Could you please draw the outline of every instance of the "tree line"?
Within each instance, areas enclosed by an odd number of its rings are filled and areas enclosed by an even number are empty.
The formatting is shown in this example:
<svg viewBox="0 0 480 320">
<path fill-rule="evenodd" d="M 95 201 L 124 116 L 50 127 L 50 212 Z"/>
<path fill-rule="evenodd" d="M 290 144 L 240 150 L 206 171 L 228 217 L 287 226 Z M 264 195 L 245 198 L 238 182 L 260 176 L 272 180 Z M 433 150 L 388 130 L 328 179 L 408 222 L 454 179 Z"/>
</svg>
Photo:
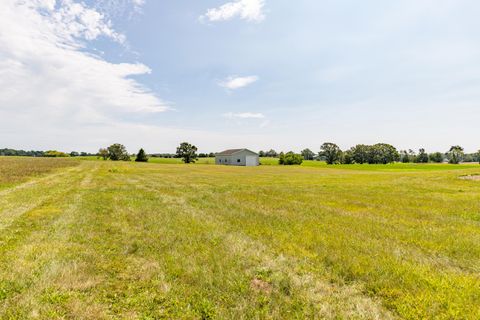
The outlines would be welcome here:
<svg viewBox="0 0 480 320">
<path fill-rule="evenodd" d="M 298 154 L 291 152 L 284 153 L 282 152 L 278 153 L 274 150 L 264 151 L 259 152 L 260 157 L 270 157 L 279 158 L 279 164 L 301 164 L 303 160 L 315 160 L 324 161 L 328 164 L 387 164 L 395 162 L 412 163 L 437 163 L 448 162 L 452 164 L 457 164 L 461 162 L 480 162 L 480 150 L 476 153 L 470 154 L 466 154 L 461 146 L 452 146 L 446 153 L 439 152 L 427 153 L 424 148 L 420 148 L 418 153 L 412 150 L 404 150 L 398 151 L 394 146 L 384 143 L 379 143 L 372 145 L 359 144 L 347 150 L 341 150 L 339 146 L 334 143 L 327 142 L 321 145 L 320 150 L 316 153 L 309 149 L 304 149 Z"/>
<path fill-rule="evenodd" d="M 446 153 L 439 152 L 427 153 L 423 147 L 416 152 L 410 149 L 398 151 L 394 146 L 384 143 L 379 143 L 372 145 L 359 144 L 347 150 L 342 151 L 336 143 L 327 142 L 320 145 L 320 150 L 316 153 L 309 149 L 304 149 L 298 154 L 292 151 L 278 153 L 273 149 L 266 151 L 259 151 L 259 156 L 277 158 L 280 165 L 299 165 L 305 160 L 315 160 L 324 161 L 328 164 L 386 164 L 395 162 L 412 163 L 437 163 L 448 162 L 452 164 L 457 164 L 461 162 L 480 162 L 480 149 L 477 153 L 466 154 L 460 145 L 452 146 Z M 0 149 L 0 156 L 58 157 L 97 156 L 105 160 L 109 159 L 113 161 L 129 161 L 133 159 L 137 162 L 147 162 L 149 158 L 144 149 L 140 149 L 137 154 L 129 154 L 123 144 L 115 143 L 106 148 L 102 148 L 95 154 L 74 151 L 67 153 L 54 150 L 44 151 L 29 151 L 10 149 Z M 179 145 L 175 153 L 153 154 L 149 157 L 179 158 L 186 163 L 194 163 L 199 158 L 214 157 L 216 153 L 201 153 L 197 154 L 198 148 L 188 142 L 184 142 Z"/>
<path fill-rule="evenodd" d="M 0 149 L 0 156 L 10 156 L 33 157 L 67 157 L 90 156 L 95 156 L 96 154 L 89 153 L 85 152 L 78 152 L 74 151 L 67 153 L 55 150 L 41 151 L 30 150 L 30 151 L 10 149 L 11 148 Z"/>
</svg>

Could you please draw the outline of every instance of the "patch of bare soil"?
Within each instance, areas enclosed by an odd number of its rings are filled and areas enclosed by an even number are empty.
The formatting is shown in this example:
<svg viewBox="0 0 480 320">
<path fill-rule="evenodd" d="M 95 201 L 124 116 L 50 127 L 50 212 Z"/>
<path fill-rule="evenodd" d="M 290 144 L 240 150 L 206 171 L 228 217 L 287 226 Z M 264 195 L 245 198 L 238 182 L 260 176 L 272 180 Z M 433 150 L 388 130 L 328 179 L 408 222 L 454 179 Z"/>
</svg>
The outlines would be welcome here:
<svg viewBox="0 0 480 320">
<path fill-rule="evenodd" d="M 480 173 L 479 175 L 475 175 L 461 176 L 460 179 L 467 180 L 476 181 L 480 181 Z"/>
<path fill-rule="evenodd" d="M 272 290 L 272 285 L 267 282 L 257 278 L 256 278 L 251 281 L 251 288 L 257 291 L 265 293 L 270 293 Z"/>
</svg>

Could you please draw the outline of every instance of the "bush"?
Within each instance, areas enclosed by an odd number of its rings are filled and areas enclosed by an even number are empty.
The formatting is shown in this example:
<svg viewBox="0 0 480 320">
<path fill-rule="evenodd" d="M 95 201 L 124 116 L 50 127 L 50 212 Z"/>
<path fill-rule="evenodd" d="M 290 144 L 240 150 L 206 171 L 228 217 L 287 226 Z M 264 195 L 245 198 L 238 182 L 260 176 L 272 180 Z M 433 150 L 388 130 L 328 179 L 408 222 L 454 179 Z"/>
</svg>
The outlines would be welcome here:
<svg viewBox="0 0 480 320">
<path fill-rule="evenodd" d="M 69 157 L 70 155 L 63 152 L 58 151 L 54 150 L 48 150 L 50 151 L 46 151 L 43 156 L 46 157 Z"/>
<path fill-rule="evenodd" d="M 302 164 L 303 160 L 303 156 L 299 154 L 296 154 L 292 152 L 287 152 L 285 155 L 282 151 L 282 153 L 280 153 L 279 164 L 282 165 L 298 165 Z"/>
</svg>

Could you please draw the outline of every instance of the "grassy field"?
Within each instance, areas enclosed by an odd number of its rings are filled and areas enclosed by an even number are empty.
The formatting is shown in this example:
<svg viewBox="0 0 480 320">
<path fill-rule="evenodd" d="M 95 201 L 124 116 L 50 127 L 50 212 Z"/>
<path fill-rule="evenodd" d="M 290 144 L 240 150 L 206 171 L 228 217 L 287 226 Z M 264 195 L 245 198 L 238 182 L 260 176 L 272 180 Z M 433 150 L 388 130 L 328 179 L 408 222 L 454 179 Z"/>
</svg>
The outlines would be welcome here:
<svg viewBox="0 0 480 320">
<path fill-rule="evenodd" d="M 25 175 L 12 179 L 8 169 L 0 171 L 0 180 L 4 187 L 0 192 L 0 319 L 161 319 L 296 319 L 480 319 L 480 182 L 458 179 L 461 175 L 480 174 L 479 165 L 409 165 L 329 167 L 319 162 L 298 167 L 262 166 L 253 168 L 151 163 L 118 163 L 99 161 L 81 161 L 79 165 L 56 163 L 38 173 L 29 159 L 0 160 L 0 167 L 13 160 L 15 168 L 25 168 Z"/>
<path fill-rule="evenodd" d="M 5 157 L 0 157 L 0 190 L 9 187 L 30 177 L 40 176 L 58 169 L 76 165 L 80 162 L 71 159 L 31 158 Z"/>
</svg>

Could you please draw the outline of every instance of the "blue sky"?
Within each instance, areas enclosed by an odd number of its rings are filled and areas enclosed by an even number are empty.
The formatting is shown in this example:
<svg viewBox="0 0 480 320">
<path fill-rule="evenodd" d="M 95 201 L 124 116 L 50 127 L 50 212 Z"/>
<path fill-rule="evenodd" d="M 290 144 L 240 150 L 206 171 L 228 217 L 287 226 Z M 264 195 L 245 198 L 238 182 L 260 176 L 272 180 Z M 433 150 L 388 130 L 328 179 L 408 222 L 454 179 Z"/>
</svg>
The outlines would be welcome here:
<svg viewBox="0 0 480 320">
<path fill-rule="evenodd" d="M 324 141 L 336 142 L 344 149 L 358 143 L 388 142 L 401 149 L 425 147 L 428 151 L 445 151 L 453 144 L 463 145 L 470 153 L 479 149 L 480 87 L 479 2 L 459 0 L 352 1 L 342 0 L 289 1 L 283 0 L 207 0 L 203 1 L 103 0 L 82 2 L 71 0 L 32 0 L 30 5 L 14 0 L 4 0 L 0 13 L 0 84 L 4 90 L 0 91 L 0 145 L 13 148 L 79 150 L 96 151 L 99 147 L 116 142 L 124 143 L 132 153 L 142 146 L 149 152 L 173 152 L 177 144 L 185 140 L 195 143 L 201 151 L 219 151 L 226 148 L 245 147 L 253 149 L 301 150 L 307 146 L 316 152 Z"/>
</svg>

